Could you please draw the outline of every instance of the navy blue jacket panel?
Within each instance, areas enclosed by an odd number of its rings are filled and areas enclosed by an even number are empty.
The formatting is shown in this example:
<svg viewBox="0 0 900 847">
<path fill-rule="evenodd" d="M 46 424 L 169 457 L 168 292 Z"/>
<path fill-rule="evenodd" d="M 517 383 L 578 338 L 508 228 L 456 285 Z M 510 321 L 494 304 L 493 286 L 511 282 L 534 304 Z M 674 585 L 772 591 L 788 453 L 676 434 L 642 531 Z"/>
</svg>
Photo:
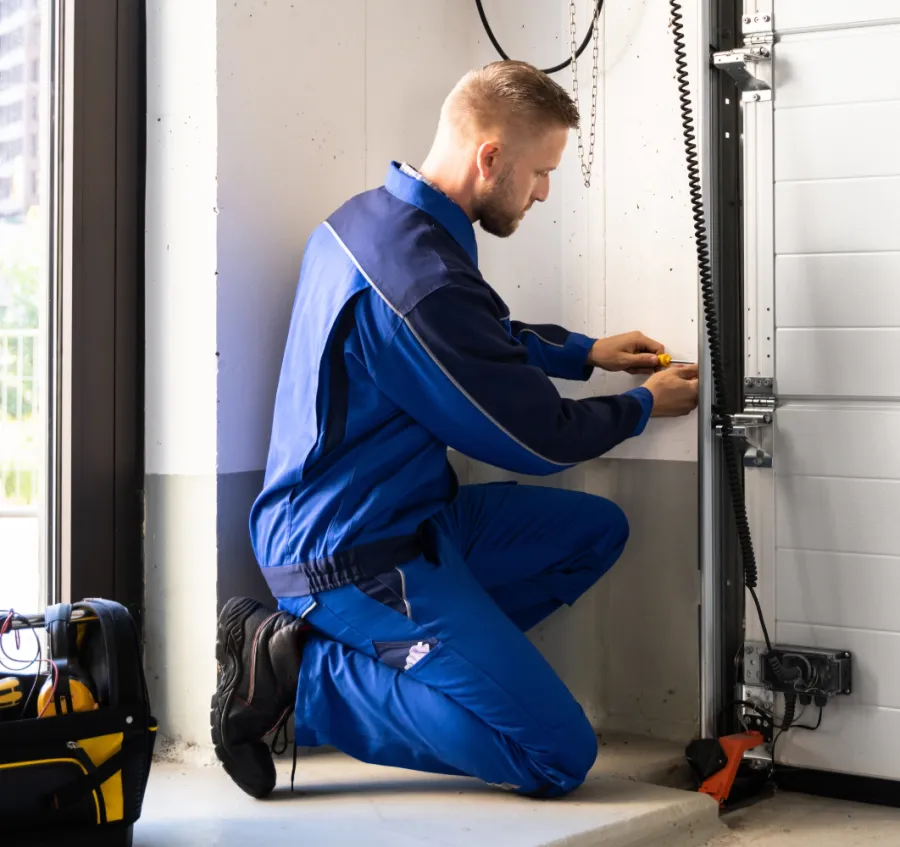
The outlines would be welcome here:
<svg viewBox="0 0 900 847">
<path fill-rule="evenodd" d="M 561 398 L 550 378 L 587 379 L 592 369 L 585 363 L 594 339 L 553 326 L 511 322 L 506 304 L 479 274 L 474 229 L 461 207 L 430 185 L 404 172 L 392 163 L 385 186 L 354 197 L 314 231 L 306 247 L 278 387 L 264 486 L 251 511 L 250 530 L 255 553 L 275 597 L 302 596 L 364 579 L 419 556 L 419 527 L 454 498 L 458 484 L 446 457 L 448 444 L 466 455 L 512 471 L 543 476 L 598 456 L 643 430 L 652 410 L 652 395 L 643 387 L 621 395 L 575 400 Z"/>
</svg>

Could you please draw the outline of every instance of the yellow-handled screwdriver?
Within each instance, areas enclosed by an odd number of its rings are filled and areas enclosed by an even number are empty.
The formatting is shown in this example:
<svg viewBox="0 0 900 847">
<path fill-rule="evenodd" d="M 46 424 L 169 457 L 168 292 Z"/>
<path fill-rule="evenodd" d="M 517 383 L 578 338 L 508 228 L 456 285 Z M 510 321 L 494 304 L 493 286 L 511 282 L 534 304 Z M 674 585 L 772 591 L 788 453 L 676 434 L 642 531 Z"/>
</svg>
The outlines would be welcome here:
<svg viewBox="0 0 900 847">
<path fill-rule="evenodd" d="M 23 695 L 20 680 L 16 677 L 0 678 L 0 709 L 11 708 L 17 706 L 21 702 Z"/>
<path fill-rule="evenodd" d="M 658 358 L 660 366 L 666 368 L 675 365 L 686 366 L 696 364 L 693 362 L 673 359 L 671 355 L 667 354 L 660 354 Z"/>
</svg>

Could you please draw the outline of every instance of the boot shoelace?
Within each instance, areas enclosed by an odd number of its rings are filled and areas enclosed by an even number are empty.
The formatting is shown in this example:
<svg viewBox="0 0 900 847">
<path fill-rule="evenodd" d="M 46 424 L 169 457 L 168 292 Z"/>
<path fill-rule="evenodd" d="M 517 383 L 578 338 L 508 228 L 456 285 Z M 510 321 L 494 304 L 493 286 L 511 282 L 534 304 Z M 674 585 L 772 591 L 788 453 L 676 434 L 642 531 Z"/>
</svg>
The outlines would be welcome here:
<svg viewBox="0 0 900 847">
<path fill-rule="evenodd" d="M 272 746 L 272 755 L 279 756 L 285 753 L 289 744 L 287 724 L 289 718 L 293 713 L 293 708 L 287 708 L 272 731 L 274 732 L 274 736 Z M 294 792 L 295 777 L 296 771 L 298 747 L 295 741 L 294 745 L 292 771 L 291 772 L 291 791 Z"/>
</svg>

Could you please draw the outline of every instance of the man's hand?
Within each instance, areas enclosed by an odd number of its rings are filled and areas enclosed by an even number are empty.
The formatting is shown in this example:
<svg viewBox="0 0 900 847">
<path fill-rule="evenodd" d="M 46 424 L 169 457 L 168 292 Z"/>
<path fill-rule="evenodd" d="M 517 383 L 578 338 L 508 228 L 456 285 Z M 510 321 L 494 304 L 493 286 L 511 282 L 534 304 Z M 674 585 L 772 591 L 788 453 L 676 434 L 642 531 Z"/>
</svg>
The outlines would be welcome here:
<svg viewBox="0 0 900 847">
<path fill-rule="evenodd" d="M 588 357 L 588 363 L 607 371 L 614 372 L 624 371 L 633 374 L 650 374 L 655 372 L 659 366 L 658 354 L 665 352 L 665 346 L 639 332 L 632 332 L 596 341 Z"/>
<path fill-rule="evenodd" d="M 698 406 L 698 367 L 693 365 L 684 367 L 673 367 L 653 375 L 644 385 L 653 395 L 654 399 L 653 417 L 677 417 L 687 415 Z"/>
</svg>

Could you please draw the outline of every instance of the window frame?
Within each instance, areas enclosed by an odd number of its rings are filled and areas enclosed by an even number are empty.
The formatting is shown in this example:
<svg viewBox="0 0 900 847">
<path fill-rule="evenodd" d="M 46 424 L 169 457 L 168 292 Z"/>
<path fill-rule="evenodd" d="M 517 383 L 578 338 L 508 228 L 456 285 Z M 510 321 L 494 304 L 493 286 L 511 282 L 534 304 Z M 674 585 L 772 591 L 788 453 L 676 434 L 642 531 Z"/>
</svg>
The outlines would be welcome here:
<svg viewBox="0 0 900 847">
<path fill-rule="evenodd" d="M 141 625 L 143 600 L 144 196 L 146 132 L 145 0 L 57 0 L 54 21 L 62 43 L 57 51 L 58 145 L 52 160 L 56 212 L 51 239 L 55 283 L 52 287 L 49 329 L 51 336 L 50 413 L 48 599 L 73 601 L 91 596 L 112 599 L 124 604 Z"/>
</svg>

